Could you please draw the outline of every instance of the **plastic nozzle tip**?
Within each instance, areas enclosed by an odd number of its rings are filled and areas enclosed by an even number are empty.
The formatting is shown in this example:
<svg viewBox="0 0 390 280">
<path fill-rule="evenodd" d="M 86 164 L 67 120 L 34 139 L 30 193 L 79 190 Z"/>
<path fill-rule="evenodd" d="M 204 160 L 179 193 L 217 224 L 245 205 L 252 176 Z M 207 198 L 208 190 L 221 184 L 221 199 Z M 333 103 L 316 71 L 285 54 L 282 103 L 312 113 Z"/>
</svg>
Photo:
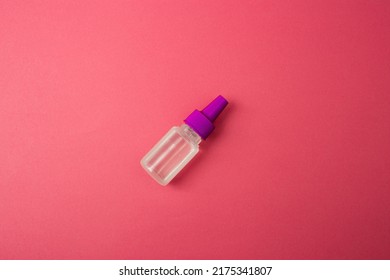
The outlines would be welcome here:
<svg viewBox="0 0 390 280">
<path fill-rule="evenodd" d="M 228 102 L 223 96 L 220 95 L 217 97 L 208 105 L 202 110 L 203 115 L 204 115 L 211 121 L 209 122 L 214 122 L 215 120 L 224 109 L 227 106 Z"/>
</svg>

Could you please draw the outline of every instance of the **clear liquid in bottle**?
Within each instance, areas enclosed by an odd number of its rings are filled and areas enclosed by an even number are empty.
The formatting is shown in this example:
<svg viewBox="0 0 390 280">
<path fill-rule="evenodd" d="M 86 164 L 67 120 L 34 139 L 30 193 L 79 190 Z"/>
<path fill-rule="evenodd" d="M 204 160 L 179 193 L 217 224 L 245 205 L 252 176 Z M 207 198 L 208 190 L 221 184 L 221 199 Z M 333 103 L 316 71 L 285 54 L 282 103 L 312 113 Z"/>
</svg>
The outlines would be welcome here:
<svg viewBox="0 0 390 280">
<path fill-rule="evenodd" d="M 199 151 L 199 144 L 201 140 L 200 136 L 195 133 L 188 125 L 184 124 L 180 127 L 173 127 L 150 151 L 141 161 L 141 164 L 146 171 L 159 183 L 165 186 L 170 182 Z"/>
</svg>

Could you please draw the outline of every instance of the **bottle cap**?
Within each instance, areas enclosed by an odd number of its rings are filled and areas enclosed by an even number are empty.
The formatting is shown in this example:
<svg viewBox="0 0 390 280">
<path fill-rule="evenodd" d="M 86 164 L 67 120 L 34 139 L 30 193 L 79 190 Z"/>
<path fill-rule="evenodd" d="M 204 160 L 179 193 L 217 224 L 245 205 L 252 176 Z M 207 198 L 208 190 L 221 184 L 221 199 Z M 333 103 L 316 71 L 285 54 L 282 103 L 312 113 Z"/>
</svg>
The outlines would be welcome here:
<svg viewBox="0 0 390 280">
<path fill-rule="evenodd" d="M 189 115 L 184 121 L 190 127 L 204 140 L 209 136 L 214 129 L 213 123 L 215 120 L 227 105 L 228 101 L 220 95 L 214 99 L 210 104 L 205 107 L 202 111 L 196 110 Z"/>
</svg>

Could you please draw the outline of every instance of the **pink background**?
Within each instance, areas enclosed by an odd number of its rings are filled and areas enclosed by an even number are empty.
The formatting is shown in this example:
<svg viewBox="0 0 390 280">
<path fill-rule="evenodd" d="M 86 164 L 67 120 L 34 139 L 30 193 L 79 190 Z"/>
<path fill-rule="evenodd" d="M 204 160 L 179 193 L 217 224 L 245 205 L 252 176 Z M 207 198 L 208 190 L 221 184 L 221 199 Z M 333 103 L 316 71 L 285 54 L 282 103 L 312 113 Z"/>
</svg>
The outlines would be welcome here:
<svg viewBox="0 0 390 280">
<path fill-rule="evenodd" d="M 339 259 L 390 259 L 390 1 L 315 1 L 73 1 L 0 1 L 0 259 Z M 223 94 L 231 103 L 218 120 L 216 131 L 202 146 L 202 151 L 168 187 L 160 187 L 140 168 L 139 159 L 174 125 L 178 125 L 195 107 L 200 109 L 218 94 Z"/>
</svg>

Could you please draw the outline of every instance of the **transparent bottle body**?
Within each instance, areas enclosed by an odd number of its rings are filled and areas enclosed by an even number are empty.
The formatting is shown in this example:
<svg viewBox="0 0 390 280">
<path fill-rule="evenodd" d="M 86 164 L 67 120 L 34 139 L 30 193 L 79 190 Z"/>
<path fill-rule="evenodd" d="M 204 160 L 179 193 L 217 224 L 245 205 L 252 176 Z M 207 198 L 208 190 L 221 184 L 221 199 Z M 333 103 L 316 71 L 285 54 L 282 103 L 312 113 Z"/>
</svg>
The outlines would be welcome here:
<svg viewBox="0 0 390 280">
<path fill-rule="evenodd" d="M 187 125 L 183 124 L 183 126 L 171 128 L 163 138 L 145 155 L 141 161 L 142 167 L 159 183 L 164 186 L 168 184 L 199 151 L 199 144 L 202 138 Z"/>
</svg>

